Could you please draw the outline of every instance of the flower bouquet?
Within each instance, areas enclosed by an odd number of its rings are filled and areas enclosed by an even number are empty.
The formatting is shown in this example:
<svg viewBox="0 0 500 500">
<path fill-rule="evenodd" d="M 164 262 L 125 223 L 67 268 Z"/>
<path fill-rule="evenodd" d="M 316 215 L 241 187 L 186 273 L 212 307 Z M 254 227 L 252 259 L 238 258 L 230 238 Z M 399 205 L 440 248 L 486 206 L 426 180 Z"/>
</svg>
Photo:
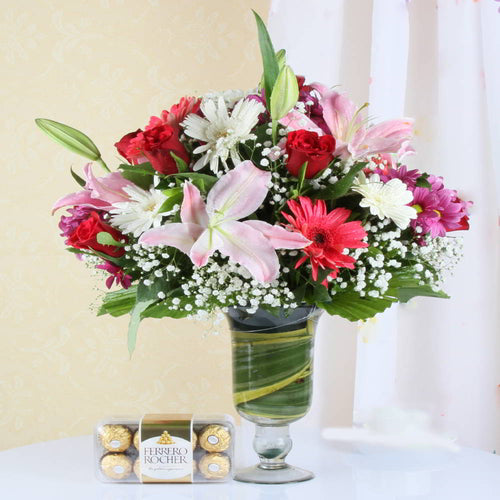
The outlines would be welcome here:
<svg viewBox="0 0 500 500">
<path fill-rule="evenodd" d="M 227 313 L 233 333 L 234 397 L 239 413 L 259 424 L 255 445 L 262 463 L 239 479 L 263 482 L 279 482 L 306 479 L 312 475 L 285 465 L 284 458 L 291 445 L 286 424 L 304 415 L 310 405 L 314 320 L 322 310 L 352 321 L 368 319 L 397 302 L 406 302 L 415 296 L 447 297 L 441 289 L 442 280 L 461 256 L 461 240 L 448 235 L 452 231 L 468 229 L 468 205 L 455 191 L 445 187 L 442 178 L 405 166 L 411 154 L 412 120 L 404 118 L 374 124 L 366 115 L 366 105 L 358 107 L 344 94 L 295 75 L 287 63 L 285 51 L 275 52 L 263 21 L 256 15 L 264 71 L 259 87 L 248 91 L 232 90 L 185 98 L 149 121 L 145 128 L 125 134 L 115 145 L 124 161 L 111 173 L 94 143 L 84 134 L 71 127 L 47 119 L 37 119 L 38 126 L 56 141 L 94 162 L 83 167 L 83 177 L 71 172 L 81 189 L 58 200 L 52 209 L 67 208 L 59 223 L 68 250 L 107 276 L 106 287 L 118 287 L 105 295 L 98 314 L 130 315 L 128 346 L 133 352 L 139 323 L 143 318 L 203 318 L 215 312 Z M 105 171 L 98 175 L 95 165 Z"/>
</svg>

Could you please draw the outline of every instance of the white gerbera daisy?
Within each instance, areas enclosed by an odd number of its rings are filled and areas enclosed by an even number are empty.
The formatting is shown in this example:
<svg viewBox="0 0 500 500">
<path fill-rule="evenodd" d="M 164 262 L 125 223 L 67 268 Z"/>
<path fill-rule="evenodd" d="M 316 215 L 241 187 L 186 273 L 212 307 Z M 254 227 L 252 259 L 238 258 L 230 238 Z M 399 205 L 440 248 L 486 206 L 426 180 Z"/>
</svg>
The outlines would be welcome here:
<svg viewBox="0 0 500 500">
<path fill-rule="evenodd" d="M 239 100 L 229 115 L 224 99 L 221 95 L 216 101 L 210 99 L 202 102 L 201 110 L 206 118 L 193 114 L 189 114 L 181 125 L 185 128 L 185 134 L 193 138 L 206 143 L 194 149 L 193 154 L 204 153 L 202 157 L 193 165 L 193 170 L 199 170 L 209 163 L 211 171 L 218 173 L 219 158 L 227 169 L 227 160 L 229 156 L 236 165 L 241 161 L 238 151 L 238 144 L 257 137 L 250 132 L 258 122 L 258 115 L 264 111 L 264 106 L 258 101 L 245 99 Z"/>
<path fill-rule="evenodd" d="M 399 179 L 395 178 L 386 183 L 381 182 L 378 174 L 372 175 L 367 179 L 363 172 L 360 174 L 353 184 L 352 190 L 364 196 L 360 203 L 361 207 L 369 208 L 371 214 L 380 218 L 380 219 L 391 218 L 400 229 L 404 229 L 409 226 L 410 220 L 417 217 L 417 213 L 415 209 L 407 204 L 411 202 L 413 198 L 412 192 L 408 190 L 406 184 Z"/>
<path fill-rule="evenodd" d="M 124 234 L 132 233 L 134 237 L 138 237 L 144 232 L 152 227 L 160 227 L 163 216 L 167 214 L 160 211 L 163 204 L 168 198 L 165 194 L 160 191 L 153 188 L 147 191 L 136 186 L 128 186 L 123 189 L 130 196 L 130 201 L 124 202 L 118 202 L 113 204 L 114 208 L 110 210 L 111 218 L 110 220 L 113 225 L 118 227 Z"/>
</svg>

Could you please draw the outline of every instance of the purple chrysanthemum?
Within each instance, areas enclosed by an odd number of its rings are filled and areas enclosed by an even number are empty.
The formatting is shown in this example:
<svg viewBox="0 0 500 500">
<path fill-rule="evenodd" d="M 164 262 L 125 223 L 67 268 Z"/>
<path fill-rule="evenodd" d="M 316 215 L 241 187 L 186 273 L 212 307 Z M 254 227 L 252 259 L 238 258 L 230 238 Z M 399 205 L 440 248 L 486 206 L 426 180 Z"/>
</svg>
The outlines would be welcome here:
<svg viewBox="0 0 500 500">
<path fill-rule="evenodd" d="M 375 173 L 379 173 L 381 181 L 385 183 L 390 181 L 391 179 L 398 178 L 410 188 L 415 187 L 417 179 L 422 175 L 417 169 L 409 170 L 407 166 L 403 165 L 401 167 L 395 168 L 389 167 L 385 173 L 380 169 L 376 169 Z"/>
<path fill-rule="evenodd" d="M 62 216 L 59 223 L 59 227 L 62 232 L 61 235 L 69 238 L 71 235 L 82 222 L 87 219 L 92 211 L 96 211 L 94 207 L 82 206 L 76 206 L 67 210 L 71 215 L 69 216 Z"/>
</svg>

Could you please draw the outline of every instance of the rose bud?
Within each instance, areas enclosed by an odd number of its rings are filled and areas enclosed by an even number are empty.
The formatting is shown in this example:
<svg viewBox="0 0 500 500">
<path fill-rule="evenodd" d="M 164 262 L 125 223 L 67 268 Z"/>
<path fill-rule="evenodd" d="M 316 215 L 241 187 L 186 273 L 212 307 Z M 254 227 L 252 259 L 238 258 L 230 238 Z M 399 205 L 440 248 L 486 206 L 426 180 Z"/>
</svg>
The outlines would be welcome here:
<svg viewBox="0 0 500 500">
<path fill-rule="evenodd" d="M 327 167 L 332 160 L 336 142 L 333 136 L 329 135 L 320 136 L 315 132 L 303 130 L 289 132 L 285 147 L 288 158 L 286 167 L 293 176 L 298 177 L 301 168 L 304 163 L 308 161 L 305 176 L 305 178 L 312 178 L 319 172 Z"/>
</svg>

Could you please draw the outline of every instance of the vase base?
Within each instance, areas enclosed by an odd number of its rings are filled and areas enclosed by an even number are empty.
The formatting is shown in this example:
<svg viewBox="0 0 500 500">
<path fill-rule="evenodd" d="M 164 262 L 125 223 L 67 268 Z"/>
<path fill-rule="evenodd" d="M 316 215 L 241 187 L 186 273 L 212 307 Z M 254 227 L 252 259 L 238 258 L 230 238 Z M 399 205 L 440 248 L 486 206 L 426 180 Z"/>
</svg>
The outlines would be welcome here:
<svg viewBox="0 0 500 500">
<path fill-rule="evenodd" d="M 312 472 L 297 467 L 289 466 L 279 469 L 265 469 L 258 466 L 252 466 L 237 471 L 234 477 L 235 480 L 242 482 L 264 484 L 280 484 L 307 481 L 315 477 Z"/>
</svg>

